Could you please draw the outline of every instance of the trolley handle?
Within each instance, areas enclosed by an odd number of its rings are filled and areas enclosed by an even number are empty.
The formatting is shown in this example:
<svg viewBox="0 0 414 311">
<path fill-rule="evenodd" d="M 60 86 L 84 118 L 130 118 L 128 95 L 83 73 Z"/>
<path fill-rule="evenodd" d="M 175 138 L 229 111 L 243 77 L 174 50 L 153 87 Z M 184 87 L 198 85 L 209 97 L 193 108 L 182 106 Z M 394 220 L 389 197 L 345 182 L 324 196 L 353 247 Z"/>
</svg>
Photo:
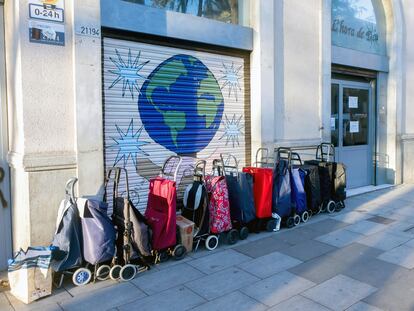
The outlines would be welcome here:
<svg viewBox="0 0 414 311">
<path fill-rule="evenodd" d="M 195 165 L 194 170 L 194 175 L 196 176 L 200 176 L 204 178 L 206 174 L 206 167 L 207 163 L 206 160 L 198 160 Z"/>
<path fill-rule="evenodd" d="M 212 175 L 215 176 L 223 176 L 223 170 L 222 163 L 221 159 L 214 159 L 212 163 Z M 217 174 L 217 175 L 214 174 L 218 173 Z"/>
<path fill-rule="evenodd" d="M 126 197 L 126 198 L 129 202 L 130 197 L 129 196 L 129 183 L 128 172 L 125 168 L 119 167 L 113 167 L 108 169 L 106 178 L 105 183 L 105 197 L 106 197 L 108 185 L 112 180 L 113 184 L 113 201 L 114 203 L 117 197 L 118 197 L 118 193 L 122 171 L 125 175 Z"/>
<path fill-rule="evenodd" d="M 238 177 L 239 173 L 238 168 L 238 162 L 237 158 L 233 155 L 228 153 L 221 153 L 220 156 L 221 162 L 221 166 L 223 170 L 223 174 L 225 175 L 227 174 L 236 173 L 236 177 Z M 234 163 L 229 162 L 235 165 L 228 165 L 224 164 L 228 161 L 233 161 Z M 224 160 L 224 156 L 228 157 L 227 158 L 226 161 Z"/>
<path fill-rule="evenodd" d="M 291 161 L 292 163 L 295 162 L 299 163 L 299 165 L 303 165 L 303 163 L 299 154 L 300 153 L 292 152 L 291 155 Z"/>
<path fill-rule="evenodd" d="M 260 163 L 263 167 L 263 164 L 265 164 L 265 166 L 269 165 L 269 150 L 270 149 L 261 147 L 257 149 L 256 153 L 254 166 L 258 168 Z M 259 159 L 259 154 L 261 155 L 260 160 Z M 265 161 L 262 160 L 265 159 Z"/>
<path fill-rule="evenodd" d="M 66 197 L 70 199 L 71 203 L 76 203 L 75 190 L 75 186 L 78 181 L 78 178 L 74 177 L 72 177 L 66 182 L 65 189 L 65 193 Z"/>
<path fill-rule="evenodd" d="M 177 179 L 178 172 L 181 165 L 182 159 L 180 156 L 174 155 L 167 158 L 163 165 L 160 173 L 161 177 L 165 178 L 167 176 L 166 171 L 167 165 L 174 160 L 179 163 L 175 166 L 174 172 L 172 175 L 173 177 L 173 181 L 176 181 Z M 171 175 L 171 174 L 169 175 L 170 177 Z"/>
<path fill-rule="evenodd" d="M 324 162 L 329 162 L 330 159 L 332 159 L 334 163 L 335 161 L 335 149 L 334 145 L 330 143 L 325 143 L 323 142 L 319 145 L 318 146 L 316 152 L 316 159 L 320 160 Z"/>
<path fill-rule="evenodd" d="M 291 148 L 285 147 L 278 147 L 276 153 L 276 159 L 275 164 L 279 162 L 282 159 L 287 160 L 289 169 L 291 167 L 292 159 L 292 153 Z"/>
</svg>

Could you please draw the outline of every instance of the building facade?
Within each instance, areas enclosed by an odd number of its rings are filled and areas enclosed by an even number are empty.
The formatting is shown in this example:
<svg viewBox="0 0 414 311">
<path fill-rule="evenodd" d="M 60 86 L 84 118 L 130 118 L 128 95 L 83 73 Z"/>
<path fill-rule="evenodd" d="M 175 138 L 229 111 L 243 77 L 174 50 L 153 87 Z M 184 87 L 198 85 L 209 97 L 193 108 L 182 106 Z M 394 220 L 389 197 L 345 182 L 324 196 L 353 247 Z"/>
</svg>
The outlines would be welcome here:
<svg viewBox="0 0 414 311">
<path fill-rule="evenodd" d="M 210 162 L 224 152 L 235 154 L 242 166 L 254 162 L 258 147 L 307 146 L 330 140 L 335 146 L 336 159 L 347 164 L 349 188 L 377 185 L 408 183 L 414 181 L 414 113 L 414 90 L 409 87 L 414 81 L 414 42 L 410 31 L 414 25 L 414 5 L 407 0 L 222 0 L 179 1 L 133 0 L 29 0 L 5 1 L 0 5 L 1 147 L 3 178 L 0 174 L 3 207 L 0 212 L 0 255 L 0 268 L 13 250 L 30 245 L 48 244 L 53 234 L 58 205 L 64 194 L 65 181 L 74 175 L 79 178 L 78 189 L 80 195 L 96 193 L 104 180 L 105 169 L 114 165 L 128 168 L 131 197 L 140 208 L 145 208 L 148 179 L 157 174 L 167 156 L 182 155 L 184 166 L 190 167 L 196 157 Z M 191 172 L 183 169 L 178 180 L 181 185 L 191 176 Z"/>
</svg>

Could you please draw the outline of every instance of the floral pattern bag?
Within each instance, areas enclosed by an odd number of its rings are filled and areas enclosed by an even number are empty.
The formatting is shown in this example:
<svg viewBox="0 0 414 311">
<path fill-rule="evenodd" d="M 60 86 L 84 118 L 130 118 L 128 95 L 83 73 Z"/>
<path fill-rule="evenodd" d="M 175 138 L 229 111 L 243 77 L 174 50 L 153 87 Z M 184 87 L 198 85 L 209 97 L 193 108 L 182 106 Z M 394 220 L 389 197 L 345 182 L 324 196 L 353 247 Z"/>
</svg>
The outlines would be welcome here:
<svg viewBox="0 0 414 311">
<path fill-rule="evenodd" d="M 229 197 L 226 182 L 224 176 L 206 176 L 206 185 L 209 196 L 210 227 L 210 232 L 216 234 L 221 233 L 232 229 L 230 213 Z"/>
</svg>

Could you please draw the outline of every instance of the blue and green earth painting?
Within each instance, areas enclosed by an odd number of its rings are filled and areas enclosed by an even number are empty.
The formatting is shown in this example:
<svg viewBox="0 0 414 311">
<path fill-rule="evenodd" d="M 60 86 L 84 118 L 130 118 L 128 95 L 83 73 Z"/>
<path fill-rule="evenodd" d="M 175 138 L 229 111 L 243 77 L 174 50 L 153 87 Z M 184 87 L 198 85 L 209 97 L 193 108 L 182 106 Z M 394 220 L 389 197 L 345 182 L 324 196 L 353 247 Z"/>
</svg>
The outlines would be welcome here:
<svg viewBox="0 0 414 311">
<path fill-rule="evenodd" d="M 182 54 L 172 56 L 156 67 L 141 87 L 138 105 L 140 116 L 146 130 L 153 140 L 176 154 L 187 155 L 194 154 L 206 148 L 216 133 L 220 125 L 224 108 L 224 101 L 219 84 L 209 69 L 196 57 Z"/>
</svg>

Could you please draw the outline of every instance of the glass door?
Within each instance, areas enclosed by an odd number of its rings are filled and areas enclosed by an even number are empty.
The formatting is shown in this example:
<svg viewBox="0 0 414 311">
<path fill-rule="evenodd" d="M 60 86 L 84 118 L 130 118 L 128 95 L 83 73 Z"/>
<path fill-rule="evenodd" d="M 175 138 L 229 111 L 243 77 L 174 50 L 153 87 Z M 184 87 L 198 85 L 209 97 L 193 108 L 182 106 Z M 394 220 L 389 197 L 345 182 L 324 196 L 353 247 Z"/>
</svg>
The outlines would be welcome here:
<svg viewBox="0 0 414 311">
<path fill-rule="evenodd" d="M 335 145 L 337 161 L 342 162 L 347 166 L 347 188 L 355 188 L 372 184 L 373 163 L 372 162 L 372 146 L 373 142 L 372 135 L 372 106 L 371 88 L 369 84 L 346 81 L 333 81 L 331 88 L 331 141 Z"/>
</svg>

